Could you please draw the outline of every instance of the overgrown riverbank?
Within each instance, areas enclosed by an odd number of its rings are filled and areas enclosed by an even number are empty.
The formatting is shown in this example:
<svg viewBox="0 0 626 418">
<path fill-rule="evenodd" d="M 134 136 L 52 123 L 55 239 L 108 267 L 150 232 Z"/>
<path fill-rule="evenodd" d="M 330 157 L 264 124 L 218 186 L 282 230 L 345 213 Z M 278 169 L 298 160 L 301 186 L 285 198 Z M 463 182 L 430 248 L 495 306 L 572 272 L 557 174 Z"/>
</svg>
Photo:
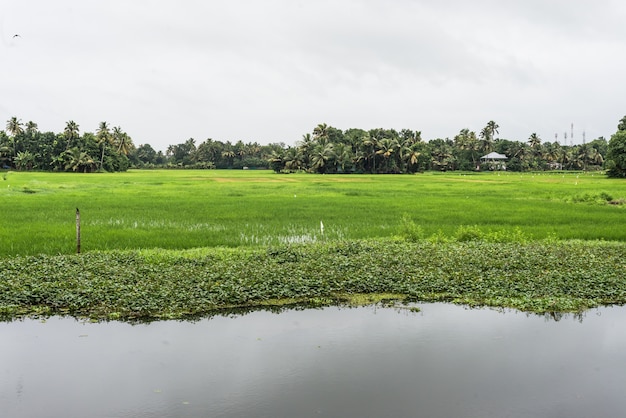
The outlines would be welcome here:
<svg viewBox="0 0 626 418">
<path fill-rule="evenodd" d="M 29 316 L 68 315 L 95 319 L 144 320 L 168 319 L 210 315 L 234 308 L 250 308 L 304 304 L 322 305 L 348 303 L 352 299 L 364 304 L 387 298 L 409 301 L 448 301 L 476 306 L 510 307 L 531 312 L 579 312 L 597 305 L 626 303 L 626 243 L 579 241 L 515 243 L 459 242 L 450 243 L 378 241 L 350 241 L 274 247 L 237 249 L 212 248 L 184 251 L 132 251 L 92 252 L 80 255 L 35 256 L 0 259 L 0 314 L 4 321 Z"/>
</svg>

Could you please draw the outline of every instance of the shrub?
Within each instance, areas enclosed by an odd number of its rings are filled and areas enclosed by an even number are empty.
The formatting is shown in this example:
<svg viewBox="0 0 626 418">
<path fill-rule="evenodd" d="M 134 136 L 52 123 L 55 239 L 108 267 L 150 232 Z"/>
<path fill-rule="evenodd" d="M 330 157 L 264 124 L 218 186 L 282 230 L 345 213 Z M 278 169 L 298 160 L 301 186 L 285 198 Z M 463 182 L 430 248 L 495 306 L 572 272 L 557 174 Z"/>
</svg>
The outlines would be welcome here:
<svg viewBox="0 0 626 418">
<path fill-rule="evenodd" d="M 401 224 L 400 236 L 407 241 L 412 242 L 417 242 L 424 238 L 424 233 L 422 227 L 418 225 L 412 220 L 408 214 L 403 214 Z"/>
</svg>

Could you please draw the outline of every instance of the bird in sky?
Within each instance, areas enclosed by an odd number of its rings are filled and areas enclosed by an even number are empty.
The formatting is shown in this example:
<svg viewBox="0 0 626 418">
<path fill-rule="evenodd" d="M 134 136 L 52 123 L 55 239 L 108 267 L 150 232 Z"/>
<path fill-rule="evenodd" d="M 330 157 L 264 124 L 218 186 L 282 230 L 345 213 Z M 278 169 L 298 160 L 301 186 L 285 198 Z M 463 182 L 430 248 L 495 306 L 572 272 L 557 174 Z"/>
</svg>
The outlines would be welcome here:
<svg viewBox="0 0 626 418">
<path fill-rule="evenodd" d="M 22 37 L 18 34 L 14 34 L 13 37 L 13 38 L 20 37 Z"/>
</svg>

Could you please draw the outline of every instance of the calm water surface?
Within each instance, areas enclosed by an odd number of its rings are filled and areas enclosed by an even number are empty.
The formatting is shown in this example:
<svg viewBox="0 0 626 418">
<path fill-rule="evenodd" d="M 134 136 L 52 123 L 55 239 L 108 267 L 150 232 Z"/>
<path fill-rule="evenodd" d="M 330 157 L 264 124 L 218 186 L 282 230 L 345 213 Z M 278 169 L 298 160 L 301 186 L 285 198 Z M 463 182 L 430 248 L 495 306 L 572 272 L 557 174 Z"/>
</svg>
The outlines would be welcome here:
<svg viewBox="0 0 626 418">
<path fill-rule="evenodd" d="M 232 318 L 219 317 L 195 322 L 159 322 L 137 326 L 118 322 L 91 324 L 66 318 L 0 323 L 0 417 L 321 417 L 617 417 L 626 415 L 626 307 L 614 307 L 588 311 L 582 319 L 567 316 L 559 320 L 509 311 L 471 310 L 448 304 L 423 304 L 419 313 L 389 308 L 368 308 L 289 311 L 278 314 L 259 312 Z"/>
</svg>

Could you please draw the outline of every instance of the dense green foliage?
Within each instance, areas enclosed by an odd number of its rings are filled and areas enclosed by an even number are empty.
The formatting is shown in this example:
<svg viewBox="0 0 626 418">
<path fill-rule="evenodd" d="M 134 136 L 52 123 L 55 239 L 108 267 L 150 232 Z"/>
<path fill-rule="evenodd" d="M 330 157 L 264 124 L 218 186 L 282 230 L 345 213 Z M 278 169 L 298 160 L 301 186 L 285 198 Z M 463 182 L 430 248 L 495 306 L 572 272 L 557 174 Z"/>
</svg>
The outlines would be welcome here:
<svg viewBox="0 0 626 418">
<path fill-rule="evenodd" d="M 416 242 L 368 240 L 280 246 L 244 250 L 208 249 L 189 251 L 136 251 L 94 252 L 82 255 L 37 256 L 0 259 L 0 312 L 5 319 L 29 315 L 69 315 L 102 319 L 145 320 L 210 315 L 230 308 L 310 303 L 315 305 L 337 303 L 359 294 L 390 293 L 410 301 L 449 301 L 462 304 L 507 307 L 533 312 L 569 311 L 578 312 L 602 304 L 626 304 L 626 243 L 570 241 L 566 242 L 490 243 L 479 241 L 436 243 L 426 240 Z"/>
<path fill-rule="evenodd" d="M 461 227 L 480 230 L 484 234 L 516 237 L 518 228 L 528 239 L 597 239 L 626 241 L 625 215 L 626 185 L 623 181 L 593 174 L 431 173 L 404 176 L 275 174 L 268 170 L 132 170 L 125 173 L 106 173 L 86 176 L 78 173 L 9 172 L 0 176 L 0 199 L 3 211 L 0 226 L 0 256 L 71 253 L 75 251 L 75 208 L 81 209 L 83 251 L 148 248 L 183 249 L 220 246 L 237 247 L 274 245 L 346 239 L 387 238 L 397 234 L 407 219 L 419 226 L 424 237 L 436 236 L 453 237 Z M 326 227 L 321 235 L 320 220 Z"/>
<path fill-rule="evenodd" d="M 31 121 L 24 125 L 18 118 L 14 117 L 7 121 L 6 129 L 9 135 L 0 130 L 0 168 L 22 170 L 71 171 L 77 172 L 108 171 L 125 171 L 131 165 L 127 155 L 135 148 L 131 138 L 120 127 L 110 128 L 106 122 L 101 123 L 95 135 L 87 132 L 80 136 L 79 125 L 72 121 L 68 121 L 65 129 L 62 133 L 40 132 L 36 123 Z"/>
<path fill-rule="evenodd" d="M 164 154 L 146 143 L 135 147 L 131 138 L 118 127 L 110 129 L 106 122 L 101 122 L 95 134 L 86 132 L 81 135 L 77 124 L 70 120 L 62 133 L 39 132 L 35 122 L 23 123 L 14 116 L 7 123 L 5 132 L 0 130 L 0 167 L 21 170 L 87 171 L 123 171 L 129 168 L 181 168 L 214 169 L 271 168 L 277 172 L 352 173 L 412 173 L 430 170 L 439 171 L 456 171 L 491 170 L 502 166 L 480 158 L 492 151 L 507 155 L 506 167 L 507 171 L 560 170 L 598 170 L 603 168 L 607 150 L 607 141 L 602 137 L 581 145 L 569 145 L 544 141 L 534 132 L 524 141 L 497 138 L 499 125 L 492 120 L 478 133 L 463 128 L 452 139 L 432 138 L 427 141 L 422 140 L 421 132 L 408 129 L 348 129 L 344 131 L 321 123 L 293 146 L 277 143 L 261 145 L 256 142 L 225 142 L 209 138 L 198 144 L 192 137 L 181 143 L 169 145 Z"/>
<path fill-rule="evenodd" d="M 367 131 L 360 129 L 350 129 L 343 131 L 324 124 L 317 125 L 312 134 L 305 135 L 296 147 L 288 147 L 281 152 L 275 153 L 272 158 L 272 168 L 276 171 L 305 171 L 319 173 L 411 173 L 428 170 L 443 171 L 465 170 L 463 171 L 502 169 L 504 164 L 480 158 L 493 151 L 507 156 L 506 169 L 510 171 L 553 170 L 598 170 L 602 168 L 606 151 L 606 140 L 600 137 L 588 144 L 572 146 L 561 145 L 557 142 L 544 143 L 536 133 L 531 134 L 526 142 L 513 141 L 494 137 L 500 127 L 493 121 L 489 121 L 479 134 L 464 128 L 452 139 L 433 138 L 427 142 L 422 141 L 421 132 L 404 129 L 399 132 L 393 129 L 374 129 Z"/>
<path fill-rule="evenodd" d="M 608 169 L 607 174 L 612 177 L 619 177 L 623 178 L 626 177 L 626 115 L 620 122 L 618 126 L 618 131 L 612 136 L 608 145 L 607 167 Z"/>
</svg>

